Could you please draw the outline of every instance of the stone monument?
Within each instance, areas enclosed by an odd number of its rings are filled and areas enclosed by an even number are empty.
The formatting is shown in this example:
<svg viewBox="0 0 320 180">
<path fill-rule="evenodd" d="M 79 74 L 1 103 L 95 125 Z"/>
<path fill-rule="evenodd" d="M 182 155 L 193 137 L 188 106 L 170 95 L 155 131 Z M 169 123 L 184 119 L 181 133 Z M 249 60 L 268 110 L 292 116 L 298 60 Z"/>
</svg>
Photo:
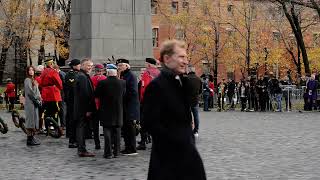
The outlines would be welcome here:
<svg viewBox="0 0 320 180">
<path fill-rule="evenodd" d="M 70 59 L 76 58 L 81 59 L 86 57 L 90 58 L 95 62 L 106 62 L 108 58 L 115 57 L 115 59 L 120 58 L 125 58 L 129 59 L 132 66 L 138 67 L 144 65 L 144 61 L 146 57 L 152 57 L 151 11 L 151 0 L 72 0 L 71 17 Z"/>
</svg>

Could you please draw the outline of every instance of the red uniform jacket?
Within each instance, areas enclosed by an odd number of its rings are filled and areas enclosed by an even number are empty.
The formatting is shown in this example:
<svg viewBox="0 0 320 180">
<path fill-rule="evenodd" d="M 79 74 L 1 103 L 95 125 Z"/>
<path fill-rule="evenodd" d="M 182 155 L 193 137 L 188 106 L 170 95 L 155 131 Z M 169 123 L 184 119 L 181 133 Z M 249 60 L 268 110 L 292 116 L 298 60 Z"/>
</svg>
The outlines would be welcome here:
<svg viewBox="0 0 320 180">
<path fill-rule="evenodd" d="M 7 95 L 7 97 L 16 97 L 15 94 L 15 84 L 11 82 L 10 82 L 6 85 L 6 89 L 5 92 Z"/>
<path fill-rule="evenodd" d="M 40 86 L 41 82 L 41 77 L 40 76 L 36 76 L 35 79 L 35 80 Z M 42 91 L 41 87 L 38 87 L 41 94 L 41 89 Z"/>
<path fill-rule="evenodd" d="M 143 100 L 144 94 L 146 88 L 152 80 L 160 74 L 160 70 L 157 68 L 149 68 L 142 74 L 141 78 L 141 82 L 140 93 L 139 91 L 140 95 L 140 102 L 144 101 Z"/>
<path fill-rule="evenodd" d="M 106 76 L 102 75 L 95 75 L 91 77 L 91 79 L 94 89 L 95 90 L 99 82 L 99 81 L 107 79 L 106 78 Z M 95 98 L 95 102 L 97 110 L 99 110 L 100 106 L 100 102 L 98 98 Z"/>
<path fill-rule="evenodd" d="M 63 89 L 62 85 L 62 81 L 60 78 L 59 73 L 55 70 L 51 68 L 45 68 L 40 77 L 41 80 L 40 85 L 42 98 L 44 102 L 56 101 L 54 102 L 62 101 L 60 91 L 61 90 Z"/>
<path fill-rule="evenodd" d="M 209 82 L 210 94 L 210 96 L 213 96 L 214 94 L 214 83 L 213 82 Z"/>
</svg>

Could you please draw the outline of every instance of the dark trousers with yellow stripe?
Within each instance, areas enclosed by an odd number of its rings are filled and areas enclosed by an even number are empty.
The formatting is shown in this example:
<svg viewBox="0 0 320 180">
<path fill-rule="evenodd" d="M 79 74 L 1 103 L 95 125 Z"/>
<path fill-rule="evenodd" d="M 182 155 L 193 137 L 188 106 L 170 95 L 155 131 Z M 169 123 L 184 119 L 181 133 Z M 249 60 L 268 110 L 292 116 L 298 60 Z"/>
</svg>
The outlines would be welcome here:
<svg viewBox="0 0 320 180">
<path fill-rule="evenodd" d="M 52 117 L 57 123 L 59 119 L 58 118 L 58 114 L 60 110 L 59 102 L 51 101 L 47 101 L 49 102 L 44 102 L 43 104 L 44 114 L 44 116 L 45 114 L 44 119 L 47 117 Z"/>
</svg>

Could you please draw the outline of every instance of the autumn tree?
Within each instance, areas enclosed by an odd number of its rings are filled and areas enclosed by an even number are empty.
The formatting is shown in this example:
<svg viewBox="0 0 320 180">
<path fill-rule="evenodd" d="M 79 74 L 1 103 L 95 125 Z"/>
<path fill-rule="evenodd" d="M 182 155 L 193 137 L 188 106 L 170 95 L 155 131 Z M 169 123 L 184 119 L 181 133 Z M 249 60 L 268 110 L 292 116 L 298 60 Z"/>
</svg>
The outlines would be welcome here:
<svg viewBox="0 0 320 180">
<path fill-rule="evenodd" d="M 0 78 L 2 81 L 5 66 L 7 59 L 8 52 L 13 43 L 17 44 L 19 41 L 19 45 L 23 44 L 23 38 L 22 40 L 25 30 L 25 25 L 27 21 L 26 16 L 27 13 L 24 1 L 20 0 L 13 1 L 7 0 L 3 1 L 0 1 L 0 15 L 2 18 L 0 22 L 1 27 L 0 35 L 1 39 L 0 44 L 1 48 L 0 63 Z M 19 55 L 21 55 L 21 59 L 25 49 L 21 49 Z"/>
</svg>

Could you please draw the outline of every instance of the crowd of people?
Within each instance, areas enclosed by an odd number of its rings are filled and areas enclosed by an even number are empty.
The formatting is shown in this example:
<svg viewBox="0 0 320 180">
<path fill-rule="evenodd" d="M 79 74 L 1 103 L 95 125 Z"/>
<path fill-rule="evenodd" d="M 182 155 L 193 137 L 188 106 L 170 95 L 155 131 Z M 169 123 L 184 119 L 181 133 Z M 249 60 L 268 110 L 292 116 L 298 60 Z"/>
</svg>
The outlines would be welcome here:
<svg viewBox="0 0 320 180">
<path fill-rule="evenodd" d="M 95 154 L 87 151 L 85 140 L 89 138 L 94 138 L 95 149 L 101 149 L 99 127 L 103 126 L 104 144 L 104 159 L 116 158 L 120 155 L 136 155 L 138 150 L 146 150 L 146 145 L 152 141 L 152 147 L 148 179 L 206 179 L 204 167 L 200 156 L 195 146 L 195 139 L 199 126 L 198 103 L 202 88 L 201 79 L 195 75 L 195 69 L 188 66 L 188 62 L 185 43 L 177 40 L 169 40 L 163 43 L 160 53 L 160 60 L 146 58 L 146 67 L 142 70 L 139 79 L 131 69 L 129 59 L 118 59 L 115 64 L 108 63 L 104 64 L 95 64 L 89 59 L 80 60 L 76 59 L 71 60 L 69 64 L 71 70 L 65 73 L 58 68 L 53 59 L 45 59 L 45 66 L 41 65 L 35 68 L 31 66 L 27 67 L 26 72 L 27 77 L 24 82 L 25 112 L 26 117 L 25 124 L 27 131 L 27 146 L 34 146 L 42 144 L 35 136 L 40 133 L 45 133 L 48 128 L 44 119 L 49 116 L 60 123 L 59 132 L 66 135 L 69 141 L 68 148 L 77 148 L 78 157 L 94 157 Z M 15 88 L 13 82 L 8 82 L 6 94 L 11 97 Z M 141 136 L 141 141 L 136 143 L 137 129 Z M 124 150 L 120 150 L 121 137 L 124 139 Z M 10 110 L 14 109 L 10 105 Z"/>
<path fill-rule="evenodd" d="M 317 93 L 317 89 L 319 89 L 319 77 L 316 72 L 305 78 L 301 78 L 298 82 L 294 83 L 291 77 L 290 71 L 288 71 L 286 75 L 281 79 L 276 78 L 272 72 L 267 75 L 263 75 L 258 78 L 254 76 L 249 77 L 247 80 L 241 78 L 240 82 L 236 82 L 232 79 L 229 79 L 227 83 L 224 78 L 218 83 L 216 88 L 214 87 L 213 78 L 209 76 L 202 76 L 203 88 L 203 104 L 204 102 L 203 111 L 210 111 L 214 104 L 213 102 L 214 96 L 215 94 L 217 98 L 217 110 L 222 111 L 226 110 L 225 100 L 228 102 L 228 110 L 234 110 L 236 104 L 240 104 L 241 111 L 262 111 L 260 112 L 271 111 L 282 112 L 284 109 L 282 106 L 284 98 L 285 111 L 292 111 L 292 101 L 293 91 L 296 90 L 296 92 L 300 91 L 304 100 L 304 111 L 310 111 L 319 109 L 319 101 L 317 101 L 318 96 Z"/>
<path fill-rule="evenodd" d="M 78 155 L 81 157 L 92 157 L 95 155 L 87 151 L 84 139 L 93 138 L 95 143 L 95 149 L 101 149 L 99 129 L 101 123 L 103 127 L 103 132 L 105 140 L 105 157 L 109 159 L 112 155 L 116 158 L 120 153 L 120 139 L 122 134 L 125 142 L 125 148 L 121 154 L 132 155 L 137 154 L 137 149 L 145 150 L 146 141 L 144 137 L 148 137 L 147 133 L 142 132 L 143 136 L 140 146 L 136 147 L 136 126 L 140 121 L 140 104 L 145 86 L 152 80 L 146 78 L 147 73 L 151 78 L 155 78 L 160 72 L 157 68 L 157 61 L 151 58 L 147 58 L 146 63 L 147 68 L 142 75 L 140 93 L 139 92 L 137 78 L 131 70 L 128 59 L 118 59 L 116 65 L 112 64 L 95 64 L 89 59 L 78 60 L 74 58 L 69 64 L 71 70 L 66 73 L 60 70 L 53 59 L 45 59 L 45 66 L 39 66 L 35 68 L 31 66 L 27 67 L 27 77 L 24 83 L 25 109 L 26 115 L 26 127 L 28 131 L 27 145 L 38 145 L 41 143 L 34 136 L 36 132 L 45 133 L 46 127 L 44 120 L 47 116 L 55 119 L 60 125 L 59 133 L 65 134 L 69 141 L 69 148 L 78 148 Z M 13 86 L 8 83 L 8 87 Z M 90 72 L 94 69 L 94 73 Z M 110 149 L 114 149 L 112 153 Z"/>
<path fill-rule="evenodd" d="M 146 68 L 142 70 L 139 79 L 131 69 L 129 59 L 117 59 L 116 63 L 95 64 L 89 59 L 80 60 L 76 59 L 71 60 L 69 64 L 71 70 L 65 73 L 58 68 L 53 59 L 45 59 L 45 66 L 27 67 L 26 71 L 27 77 L 24 82 L 24 89 L 27 136 L 27 146 L 41 145 L 40 141 L 35 136 L 48 130 L 44 121 L 45 117 L 54 118 L 61 126 L 59 130 L 61 134 L 65 134 L 69 141 L 68 148 L 77 148 L 78 157 L 94 157 L 95 153 L 88 152 L 85 141 L 89 138 L 94 138 L 95 149 L 101 149 L 99 127 L 103 126 L 104 144 L 104 159 L 117 158 L 120 154 L 127 155 L 137 155 L 139 150 L 146 150 L 147 143 L 152 142 L 152 146 L 148 179 L 206 179 L 203 163 L 195 145 L 195 139 L 198 135 L 199 127 L 199 103 L 201 94 L 203 98 L 203 111 L 209 111 L 213 106 L 215 93 L 217 96 L 219 112 L 225 110 L 225 96 L 233 110 L 237 103 L 241 103 L 241 111 L 282 111 L 282 96 L 286 102 L 286 110 L 291 110 L 291 102 L 290 89 L 288 95 L 284 95 L 283 86 L 289 87 L 293 84 L 289 73 L 283 79 L 279 80 L 271 73 L 267 76 L 242 80 L 238 83 L 231 79 L 227 83 L 223 78 L 215 88 L 212 77 L 208 76 L 198 77 L 195 73 L 195 68 L 188 65 L 185 43 L 177 40 L 168 40 L 163 43 L 160 50 L 160 59 L 146 58 Z M 317 99 L 318 76 L 312 74 L 305 82 L 306 89 L 304 95 L 306 111 L 318 108 L 316 101 Z M 7 86 L 6 94 L 11 102 L 14 96 L 15 85 L 10 81 Z M 140 142 L 136 142 L 137 129 L 142 137 Z M 120 149 L 121 138 L 124 138 L 124 150 Z M 9 105 L 12 111 L 13 106 Z"/>
</svg>

